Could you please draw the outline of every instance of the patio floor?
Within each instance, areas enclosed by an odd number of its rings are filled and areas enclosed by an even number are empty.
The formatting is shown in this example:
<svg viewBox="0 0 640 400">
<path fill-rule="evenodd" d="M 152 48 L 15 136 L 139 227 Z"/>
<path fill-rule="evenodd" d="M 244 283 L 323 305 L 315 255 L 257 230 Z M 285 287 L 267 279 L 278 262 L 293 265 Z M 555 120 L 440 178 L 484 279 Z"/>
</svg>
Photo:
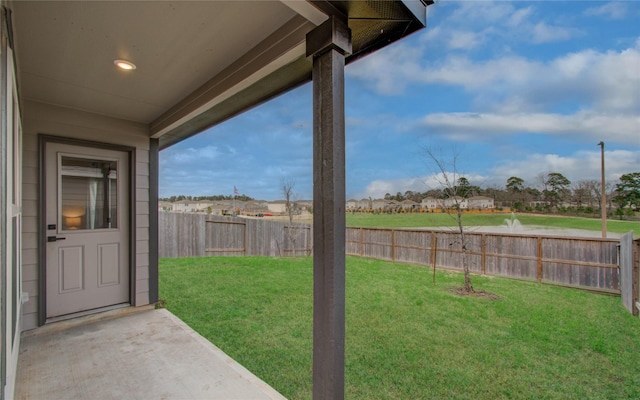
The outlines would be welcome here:
<svg viewBox="0 0 640 400">
<path fill-rule="evenodd" d="M 149 309 L 122 316 L 122 312 L 115 311 L 49 324 L 22 334 L 15 395 L 16 399 L 246 399 L 285 399 L 280 394 L 236 362 L 165 309 Z"/>
</svg>

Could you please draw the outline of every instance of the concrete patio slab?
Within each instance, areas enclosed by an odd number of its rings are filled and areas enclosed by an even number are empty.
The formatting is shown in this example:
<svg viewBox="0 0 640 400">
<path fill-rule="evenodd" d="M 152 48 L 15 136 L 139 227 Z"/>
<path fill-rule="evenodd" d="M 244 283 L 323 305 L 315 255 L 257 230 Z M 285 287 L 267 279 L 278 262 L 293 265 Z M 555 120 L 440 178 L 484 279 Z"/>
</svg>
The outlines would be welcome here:
<svg viewBox="0 0 640 400">
<path fill-rule="evenodd" d="M 102 318 L 95 316 L 55 323 L 23 333 L 19 358 L 15 399 L 248 399 L 285 399 L 280 394 L 232 359 L 164 308 L 134 313 L 125 316 Z"/>
</svg>

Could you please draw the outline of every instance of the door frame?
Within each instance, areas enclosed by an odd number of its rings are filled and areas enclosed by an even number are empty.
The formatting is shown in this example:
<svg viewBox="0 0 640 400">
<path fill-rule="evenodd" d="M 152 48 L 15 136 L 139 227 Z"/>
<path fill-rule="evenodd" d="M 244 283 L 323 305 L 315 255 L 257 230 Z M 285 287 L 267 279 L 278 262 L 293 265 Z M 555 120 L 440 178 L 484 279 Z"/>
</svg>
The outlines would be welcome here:
<svg viewBox="0 0 640 400">
<path fill-rule="evenodd" d="M 46 210 L 46 178 L 45 152 L 47 143 L 56 143 L 118 151 L 124 152 L 128 154 L 129 174 L 128 178 L 129 194 L 128 206 L 130 210 L 128 227 L 129 231 L 129 302 L 132 306 L 136 303 L 135 293 L 136 273 L 136 190 L 135 184 L 136 170 L 135 147 L 56 136 L 45 134 L 38 134 L 38 143 L 39 182 L 38 191 L 39 210 L 38 227 L 38 272 L 39 276 L 38 283 L 38 326 L 46 324 L 47 307 L 46 272 L 46 253 L 47 249 L 46 240 L 47 229 Z"/>
</svg>

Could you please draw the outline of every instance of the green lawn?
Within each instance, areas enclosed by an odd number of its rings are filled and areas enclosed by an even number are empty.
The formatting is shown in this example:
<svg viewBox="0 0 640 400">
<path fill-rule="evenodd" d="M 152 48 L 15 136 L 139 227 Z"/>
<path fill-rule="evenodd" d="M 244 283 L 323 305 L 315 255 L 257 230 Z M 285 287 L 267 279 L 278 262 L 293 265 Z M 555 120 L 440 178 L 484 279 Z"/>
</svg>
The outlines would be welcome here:
<svg viewBox="0 0 640 400">
<path fill-rule="evenodd" d="M 348 226 L 399 228 L 400 227 L 437 227 L 456 226 L 456 221 L 452 216 L 445 213 L 392 214 L 347 213 L 346 221 Z M 601 220 L 595 219 L 546 215 L 519 214 L 515 217 L 524 225 L 532 225 L 601 231 Z M 467 226 L 492 226 L 505 225 L 504 220 L 512 216 L 508 213 L 497 213 L 493 214 L 463 214 L 463 224 Z M 607 230 L 616 233 L 626 233 L 633 229 L 635 237 L 640 234 L 640 222 L 607 220 Z"/>
<path fill-rule="evenodd" d="M 462 283 L 462 275 L 439 271 L 434 286 L 431 270 L 423 267 L 350 257 L 347 261 L 346 340 L 346 398 L 354 399 L 640 399 L 640 319 L 632 316 L 623 308 L 619 297 L 592 294 L 582 291 L 497 278 L 473 276 L 474 287 L 496 293 L 501 299 L 496 301 L 480 298 L 459 298 L 447 290 Z M 240 363 L 290 399 L 309 399 L 311 395 L 312 341 L 312 262 L 311 258 L 208 257 L 200 258 L 162 259 L 160 263 L 160 297 L 166 301 L 166 307 Z"/>
</svg>

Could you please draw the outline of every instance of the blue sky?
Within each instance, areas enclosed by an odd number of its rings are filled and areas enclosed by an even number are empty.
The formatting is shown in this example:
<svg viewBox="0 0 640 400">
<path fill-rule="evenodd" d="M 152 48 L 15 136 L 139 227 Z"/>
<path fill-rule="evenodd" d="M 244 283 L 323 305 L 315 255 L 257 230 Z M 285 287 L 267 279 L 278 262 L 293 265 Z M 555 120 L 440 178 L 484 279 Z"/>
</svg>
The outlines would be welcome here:
<svg viewBox="0 0 640 400">
<path fill-rule="evenodd" d="M 606 179 L 612 181 L 626 173 L 640 171 L 640 1 L 601 2 L 595 1 L 468 1 L 464 2 L 443 0 L 428 8 L 427 28 L 346 67 L 346 150 L 347 198 L 382 197 L 387 193 L 427 190 L 438 187 L 437 169 L 425 152 L 428 148 L 447 163 L 456 157 L 456 169 L 474 185 L 503 188 L 509 176 L 522 177 L 528 186 L 539 186 L 539 175 L 558 171 L 575 183 L 583 180 L 600 179 L 600 140 L 605 142 Z M 270 200 L 282 199 L 281 186 L 283 179 L 295 181 L 294 191 L 298 199 L 312 199 L 312 109 L 311 84 L 307 84 L 211 129 L 160 152 L 160 196 L 233 194 L 234 186 L 242 193 L 257 199 Z"/>
</svg>

